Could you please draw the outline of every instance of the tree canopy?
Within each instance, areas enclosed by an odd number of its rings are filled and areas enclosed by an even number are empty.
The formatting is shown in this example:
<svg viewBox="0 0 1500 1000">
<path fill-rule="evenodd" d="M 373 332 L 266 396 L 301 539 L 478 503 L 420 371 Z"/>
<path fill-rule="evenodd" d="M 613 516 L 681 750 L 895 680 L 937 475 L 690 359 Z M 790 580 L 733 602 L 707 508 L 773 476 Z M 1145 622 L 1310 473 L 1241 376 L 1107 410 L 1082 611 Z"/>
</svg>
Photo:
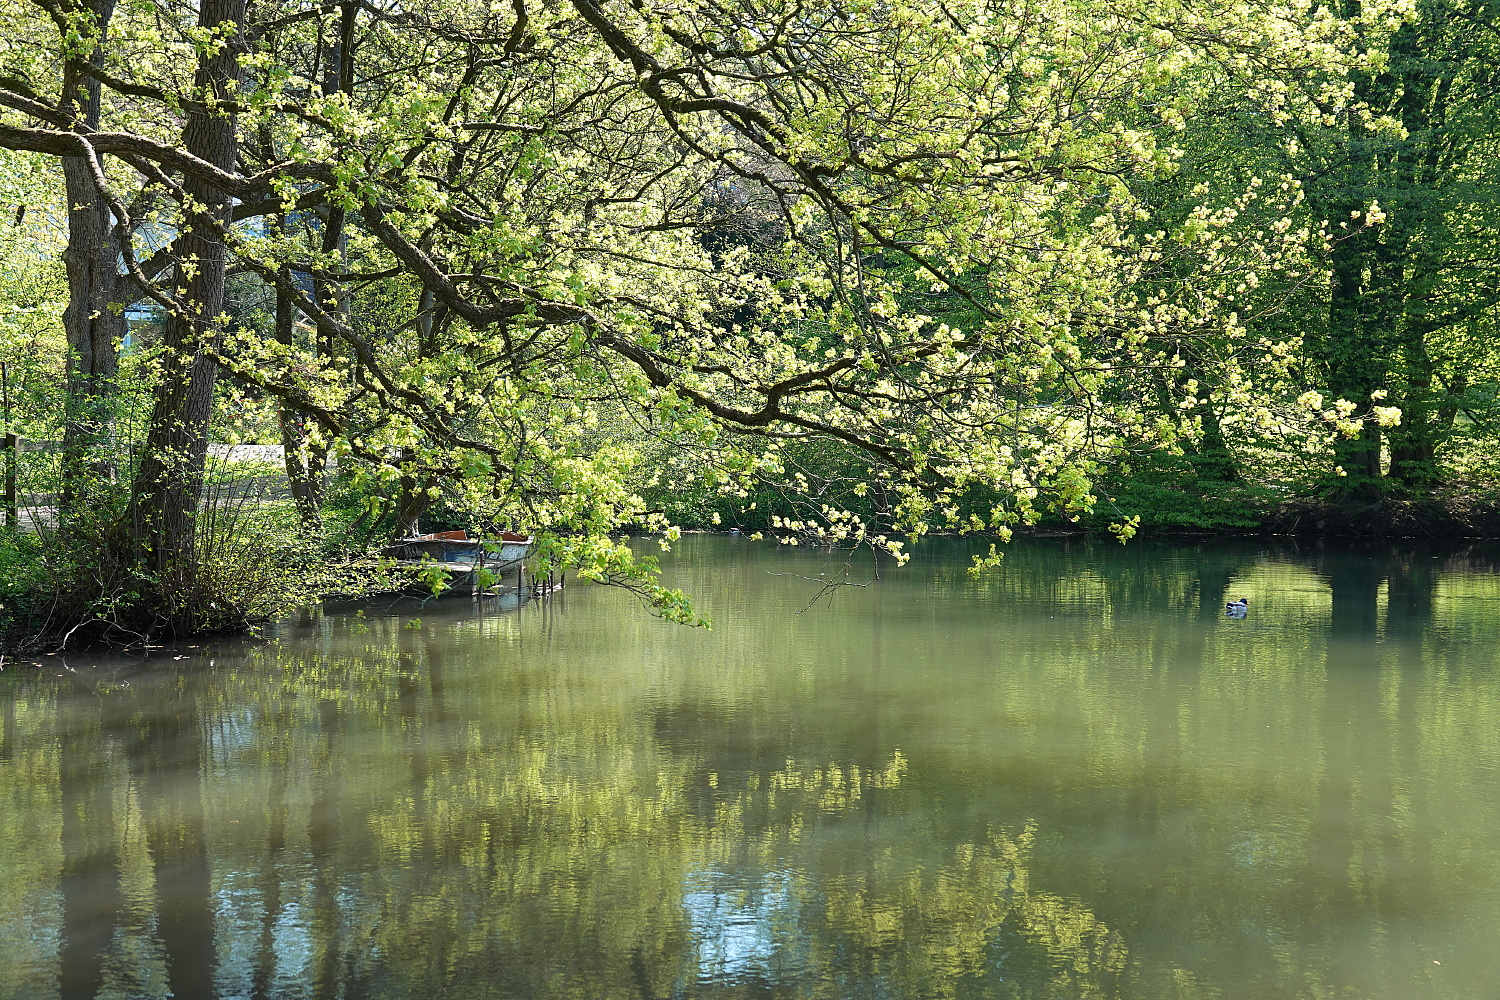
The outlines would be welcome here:
<svg viewBox="0 0 1500 1000">
<path fill-rule="evenodd" d="M 1102 495 L 1109 478 L 1166 454 L 1194 455 L 1224 482 L 1277 455 L 1324 455 L 1361 498 L 1440 479 L 1436 456 L 1462 420 L 1487 421 L 1489 365 L 1495 267 L 1481 245 L 1491 203 L 1487 14 L 1430 3 L 1350 8 L 1102 2 L 549 2 L 391 4 L 6 0 L 0 70 L 0 147 L 59 162 L 66 195 L 67 339 L 60 517 L 112 510 L 104 536 L 129 569 L 147 618 L 179 628 L 199 625 L 204 460 L 233 406 L 271 406 L 303 530 L 323 530 L 327 460 L 377 494 L 370 519 L 407 531 L 440 504 L 480 524 L 542 530 L 550 559 L 599 578 L 641 579 L 645 569 L 610 535 L 623 527 L 670 528 L 673 485 L 749 504 L 770 483 L 784 500 L 773 525 L 790 533 L 897 549 L 894 534 L 949 528 L 1002 532 L 1054 510 L 1075 518 L 1096 509 L 1127 538 L 1139 514 Z M 129 306 L 153 309 L 161 332 L 129 366 L 141 405 L 120 401 L 120 355 Z M 139 443 L 122 449 L 121 406 L 140 411 Z M 682 610 L 668 593 L 647 588 L 659 608 Z"/>
</svg>

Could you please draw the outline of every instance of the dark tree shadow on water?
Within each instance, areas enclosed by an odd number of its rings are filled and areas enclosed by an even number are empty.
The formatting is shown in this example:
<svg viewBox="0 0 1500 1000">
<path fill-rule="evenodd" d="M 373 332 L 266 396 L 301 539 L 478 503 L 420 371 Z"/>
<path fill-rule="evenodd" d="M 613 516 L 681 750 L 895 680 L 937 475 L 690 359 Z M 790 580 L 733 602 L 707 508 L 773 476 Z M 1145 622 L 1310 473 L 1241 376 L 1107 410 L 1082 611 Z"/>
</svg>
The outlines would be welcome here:
<svg viewBox="0 0 1500 1000">
<path fill-rule="evenodd" d="M 215 994 L 215 915 L 212 902 L 210 869 L 205 840 L 202 783 L 206 738 L 195 697 L 176 684 L 151 684 L 150 704 L 125 731 L 126 751 L 131 777 L 140 795 L 148 843 L 154 864 L 157 907 L 157 932 L 164 950 L 169 990 L 178 998 L 212 998 Z"/>
<path fill-rule="evenodd" d="M 73 718 L 87 732 L 68 734 L 63 737 L 59 772 L 62 819 L 63 862 L 60 887 L 63 902 L 59 984 L 61 1000 L 92 1000 L 103 989 L 105 956 L 113 940 L 122 899 L 116 865 L 112 788 L 108 768 L 108 738 L 101 730 L 100 708 L 96 704 L 83 707 Z M 7 713 L 13 712 L 13 705 L 7 703 Z"/>
<path fill-rule="evenodd" d="M 1402 786 L 1419 771 L 1417 697 L 1423 668 L 1421 646 L 1432 622 L 1442 557 L 1438 552 L 1374 544 L 1342 546 L 1320 554 L 1313 564 L 1328 582 L 1331 594 L 1322 733 L 1324 764 L 1314 823 L 1315 864 L 1309 871 L 1310 921 L 1324 930 L 1308 932 L 1315 938 L 1326 936 L 1328 927 L 1342 927 L 1341 941 L 1326 941 L 1330 954 L 1342 956 L 1330 963 L 1326 973 L 1329 986 L 1348 991 L 1374 991 L 1394 985 L 1381 979 L 1394 968 L 1421 968 L 1422 962 L 1413 942 L 1383 926 L 1400 912 L 1420 869 L 1407 856 L 1420 857 L 1404 827 Z"/>
</svg>

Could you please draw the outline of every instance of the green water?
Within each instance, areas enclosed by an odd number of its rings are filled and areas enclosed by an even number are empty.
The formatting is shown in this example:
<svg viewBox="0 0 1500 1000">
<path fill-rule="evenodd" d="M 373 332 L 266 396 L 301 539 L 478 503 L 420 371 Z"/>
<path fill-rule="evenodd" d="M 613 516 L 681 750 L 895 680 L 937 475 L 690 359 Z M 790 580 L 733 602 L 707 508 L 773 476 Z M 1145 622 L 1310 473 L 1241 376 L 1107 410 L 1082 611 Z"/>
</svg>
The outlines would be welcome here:
<svg viewBox="0 0 1500 1000">
<path fill-rule="evenodd" d="M 1195 545 L 1017 542 L 1001 569 L 977 583 L 963 573 L 972 545 L 935 542 L 907 567 L 809 606 L 819 573 L 843 573 L 826 555 L 734 538 L 686 538 L 664 562 L 716 623 L 708 633 L 655 622 L 619 591 L 573 586 L 545 604 L 479 611 L 463 600 L 304 617 L 255 642 L 180 647 L 139 663 L 47 658 L 44 671 L 0 673 L 0 998 L 109 997 L 581 998 L 764 997 L 1494 998 L 1500 994 L 1500 558 L 1496 548 L 1414 550 L 1223 543 Z M 1224 619 L 1225 599 L 1251 597 L 1247 620 Z"/>
</svg>

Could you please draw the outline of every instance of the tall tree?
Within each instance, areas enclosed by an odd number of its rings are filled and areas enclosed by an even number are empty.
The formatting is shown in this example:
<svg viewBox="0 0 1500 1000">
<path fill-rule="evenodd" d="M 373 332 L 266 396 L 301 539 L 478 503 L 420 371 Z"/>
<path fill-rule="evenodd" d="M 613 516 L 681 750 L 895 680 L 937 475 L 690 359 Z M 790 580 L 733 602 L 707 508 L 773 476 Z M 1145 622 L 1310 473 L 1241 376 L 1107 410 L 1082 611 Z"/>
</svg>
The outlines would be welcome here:
<svg viewBox="0 0 1500 1000">
<path fill-rule="evenodd" d="M 1203 138 L 1220 149 L 1213 168 L 1272 171 L 1293 175 L 1306 193 L 1307 216 L 1329 234 L 1319 261 L 1327 285 L 1299 297 L 1311 308 L 1297 319 L 1307 365 L 1298 391 L 1310 390 L 1344 431 L 1333 441 L 1332 460 L 1342 474 L 1333 493 L 1371 511 L 1392 491 L 1421 496 L 1443 477 L 1440 456 L 1461 414 L 1484 423 L 1493 419 L 1494 394 L 1474 390 L 1496 380 L 1497 355 L 1491 335 L 1500 302 L 1500 260 L 1491 247 L 1500 191 L 1490 166 L 1496 153 L 1498 7 L 1424 0 L 1409 8 L 1351 0 L 1323 20 L 1332 41 L 1347 55 L 1340 63 L 1288 73 L 1261 63 L 1262 74 L 1226 74 L 1226 91 L 1264 98 L 1260 107 L 1238 97 L 1229 102 L 1221 136 Z M 1233 67 L 1233 46 L 1219 39 L 1221 57 Z"/>
<path fill-rule="evenodd" d="M 77 154 L 60 158 L 66 183 L 68 244 L 64 253 L 70 293 L 63 319 L 68 347 L 61 507 L 65 518 L 88 493 L 88 485 L 97 475 L 109 476 L 112 462 L 105 449 L 119 345 L 126 332 L 125 306 L 132 297 L 116 263 L 122 249 L 108 200 L 96 180 L 106 166 L 97 152 L 80 143 Z M 60 127 L 85 133 L 99 130 L 101 122 L 101 84 L 98 75 L 103 66 L 115 0 L 88 0 L 50 8 L 64 55 L 54 122 Z"/>
<path fill-rule="evenodd" d="M 1135 398 L 1185 337 L 1226 324 L 1244 270 L 1281 259 L 1295 241 L 1274 230 L 1250 241 L 1217 241 L 1177 278 L 1156 263 L 1217 223 L 1212 204 L 1149 240 L 1132 231 L 1143 207 L 1128 181 L 1172 171 L 1181 152 L 1158 140 L 1161 110 L 1196 59 L 1185 15 L 1163 25 L 1148 4 L 1066 5 L 1045 18 L 1027 4 L 979 3 L 963 18 L 939 3 L 833 4 L 810 18 L 796 2 L 753 7 L 702 0 L 685 9 L 584 0 L 413 10 L 257 6 L 201 4 L 195 26 L 162 9 L 112 47 L 95 78 L 133 110 L 114 130 L 59 122 L 53 110 L 12 89 L 0 94 L 15 123 L 0 126 L 0 145 L 75 157 L 85 146 L 171 203 L 173 283 L 148 289 L 169 311 L 148 434 L 132 487 L 131 526 L 162 617 L 187 627 L 195 564 L 194 522 L 220 367 L 310 418 L 345 456 L 406 487 L 413 511 L 442 483 L 487 521 L 546 528 L 551 558 L 579 561 L 598 577 L 629 571 L 632 556 L 607 535 L 624 523 L 653 523 L 631 479 L 645 440 L 701 455 L 727 491 L 768 476 L 817 495 L 784 461 L 785 448 L 810 441 L 862 464 L 892 506 L 873 522 L 826 504 L 812 516 L 818 534 L 886 546 L 892 524 L 922 531 L 966 489 L 988 486 L 1001 500 L 981 527 L 997 527 L 1045 508 L 1087 509 L 1095 467 L 1124 443 L 1168 434 Z M 282 336 L 251 335 L 224 319 L 224 277 L 231 264 L 276 290 Z M 713 233 L 760 212 L 776 243 L 714 251 Z M 191 60 L 193 80 L 171 66 L 157 82 L 127 57 L 145 40 Z M 130 242 L 130 209 L 95 171 L 134 279 L 150 285 Z M 318 225 L 243 224 L 317 209 Z M 296 313 L 317 330 L 313 345 L 285 333 Z M 1219 15 L 1242 29 L 1261 16 L 1249 7 Z"/>
<path fill-rule="evenodd" d="M 224 235 L 229 221 L 231 193 L 202 176 L 187 176 L 182 186 L 186 227 L 177 241 L 173 305 L 164 330 L 161 378 L 131 496 L 134 534 L 169 601 L 187 598 L 194 583 L 196 523 L 218 367 L 215 350 L 222 328 L 228 249 Z M 238 137 L 235 105 L 244 52 L 245 0 L 206 0 L 198 8 L 199 48 L 193 95 L 182 136 L 183 153 L 229 174 L 238 168 Z"/>
</svg>

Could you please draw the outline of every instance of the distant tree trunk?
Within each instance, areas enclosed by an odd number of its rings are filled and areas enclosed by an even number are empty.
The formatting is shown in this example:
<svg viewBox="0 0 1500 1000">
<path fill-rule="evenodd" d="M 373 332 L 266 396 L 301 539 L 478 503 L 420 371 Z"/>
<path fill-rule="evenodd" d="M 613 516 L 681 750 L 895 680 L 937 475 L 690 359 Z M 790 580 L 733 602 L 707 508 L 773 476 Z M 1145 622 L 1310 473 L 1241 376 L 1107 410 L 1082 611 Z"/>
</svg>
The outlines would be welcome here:
<svg viewBox="0 0 1500 1000">
<path fill-rule="evenodd" d="M 202 485 L 218 364 L 206 350 L 218 336 L 224 302 L 227 250 L 218 230 L 228 221 L 229 196 L 204 182 L 190 177 L 183 185 L 194 203 L 177 246 L 176 294 L 185 307 L 168 317 L 164 333 L 163 377 L 155 398 L 143 454 L 132 492 L 132 522 L 146 566 L 155 572 L 172 624 L 191 624 L 181 618 L 195 568 L 195 523 Z M 207 107 L 189 111 L 184 132 L 185 151 L 229 172 L 237 168 L 236 116 L 213 106 L 214 102 L 232 100 L 239 77 L 246 0 L 204 0 L 200 7 L 198 26 L 218 33 L 232 25 L 230 43 L 199 61 L 194 88 Z"/>
<path fill-rule="evenodd" d="M 117 366 L 117 347 L 127 330 L 118 264 L 120 249 L 108 203 L 94 184 L 93 167 L 85 157 L 65 157 L 61 159 L 68 206 L 67 245 L 63 254 L 70 296 L 62 318 L 68 346 L 64 411 L 61 512 L 65 519 L 85 497 L 91 479 L 110 477 L 113 465 L 104 450 L 109 437 L 110 403 Z M 100 82 L 84 73 L 84 66 L 103 64 L 103 44 L 114 9 L 114 0 L 96 0 L 84 6 L 91 18 L 95 44 L 88 56 L 65 67 L 63 111 L 86 130 L 97 130 L 100 120 Z"/>
<path fill-rule="evenodd" d="M 289 488 L 304 528 L 313 533 L 321 532 L 321 487 L 327 448 L 309 443 L 308 414 L 283 406 L 278 414 Z M 324 69 L 321 89 L 325 97 L 341 92 L 352 95 L 354 83 L 352 46 L 359 8 L 358 4 L 341 4 L 338 36 L 323 46 Z M 336 254 L 342 262 L 346 251 L 346 212 L 341 207 L 331 206 L 324 221 L 322 249 L 325 254 Z M 347 313 L 347 297 L 340 282 L 319 278 L 314 280 L 314 294 L 321 307 L 341 316 Z M 296 308 L 290 298 L 279 294 L 277 298 L 276 337 L 285 346 L 293 346 Z M 318 346 L 324 354 L 331 350 L 332 338 L 319 331 Z"/>
<path fill-rule="evenodd" d="M 310 443 L 307 429 L 308 419 L 306 414 L 283 405 L 278 412 L 281 441 L 284 453 L 284 463 L 291 495 L 304 528 L 314 534 L 321 532 L 321 489 L 326 449 Z M 277 294 L 276 335 L 278 342 L 287 346 L 293 346 L 296 308 L 285 294 Z"/>
<path fill-rule="evenodd" d="M 411 537 L 420 533 L 420 519 L 431 504 L 426 488 L 430 484 L 419 481 L 411 469 L 416 457 L 414 450 L 406 447 L 402 452 L 401 462 L 402 474 L 399 481 L 399 493 L 395 513 L 395 527 L 396 537 Z"/>
<path fill-rule="evenodd" d="M 1188 392 L 1190 381 L 1196 384 L 1194 392 L 1198 400 L 1191 412 L 1199 421 L 1201 433 L 1197 440 L 1185 439 L 1181 445 L 1197 477 L 1216 482 L 1238 482 L 1241 477 L 1237 463 L 1227 444 L 1217 410 L 1212 398 L 1215 387 L 1209 367 L 1197 351 L 1185 348 L 1182 355 L 1185 364 L 1169 382 L 1165 376 L 1157 380 L 1158 405 L 1162 414 L 1169 417 L 1180 413 L 1178 403 Z"/>
<path fill-rule="evenodd" d="M 1472 157 L 1484 149 L 1474 130 L 1488 137 L 1491 130 L 1474 118 L 1467 82 L 1469 60 L 1484 56 L 1455 55 L 1472 19 L 1443 4 L 1422 3 L 1389 38 L 1383 68 L 1355 75 L 1355 97 L 1363 107 L 1398 118 L 1404 133 L 1399 137 L 1371 128 L 1361 116 L 1350 114 L 1346 145 L 1311 184 L 1337 239 L 1332 256 L 1333 285 L 1328 330 L 1315 352 L 1328 369 L 1330 392 L 1368 412 L 1374 390 L 1386 390 L 1402 412 L 1400 424 L 1385 430 L 1368 420 L 1358 438 L 1338 443 L 1336 459 L 1348 475 L 1342 494 L 1349 500 L 1378 500 L 1392 485 L 1414 494 L 1428 493 L 1439 480 L 1438 453 L 1454 412 L 1429 351 L 1430 339 L 1438 331 L 1493 309 L 1496 298 L 1491 280 L 1453 281 L 1457 273 L 1483 274 L 1482 256 L 1464 247 L 1462 218 L 1472 217 L 1473 206 L 1494 201 L 1473 187 Z M 1386 220 L 1371 229 L 1353 220 L 1377 199 L 1386 210 Z M 1389 443 L 1391 463 L 1383 481 L 1380 466 L 1382 437 Z M 1359 18 L 1359 0 L 1343 0 L 1342 17 Z"/>
<path fill-rule="evenodd" d="M 1213 402 L 1210 389 L 1200 390 L 1202 400 L 1194 411 L 1201 421 L 1202 435 L 1195 448 L 1194 464 L 1201 478 L 1227 483 L 1240 481 L 1242 477 L 1233 453 L 1229 450 L 1216 407 Z"/>
</svg>

